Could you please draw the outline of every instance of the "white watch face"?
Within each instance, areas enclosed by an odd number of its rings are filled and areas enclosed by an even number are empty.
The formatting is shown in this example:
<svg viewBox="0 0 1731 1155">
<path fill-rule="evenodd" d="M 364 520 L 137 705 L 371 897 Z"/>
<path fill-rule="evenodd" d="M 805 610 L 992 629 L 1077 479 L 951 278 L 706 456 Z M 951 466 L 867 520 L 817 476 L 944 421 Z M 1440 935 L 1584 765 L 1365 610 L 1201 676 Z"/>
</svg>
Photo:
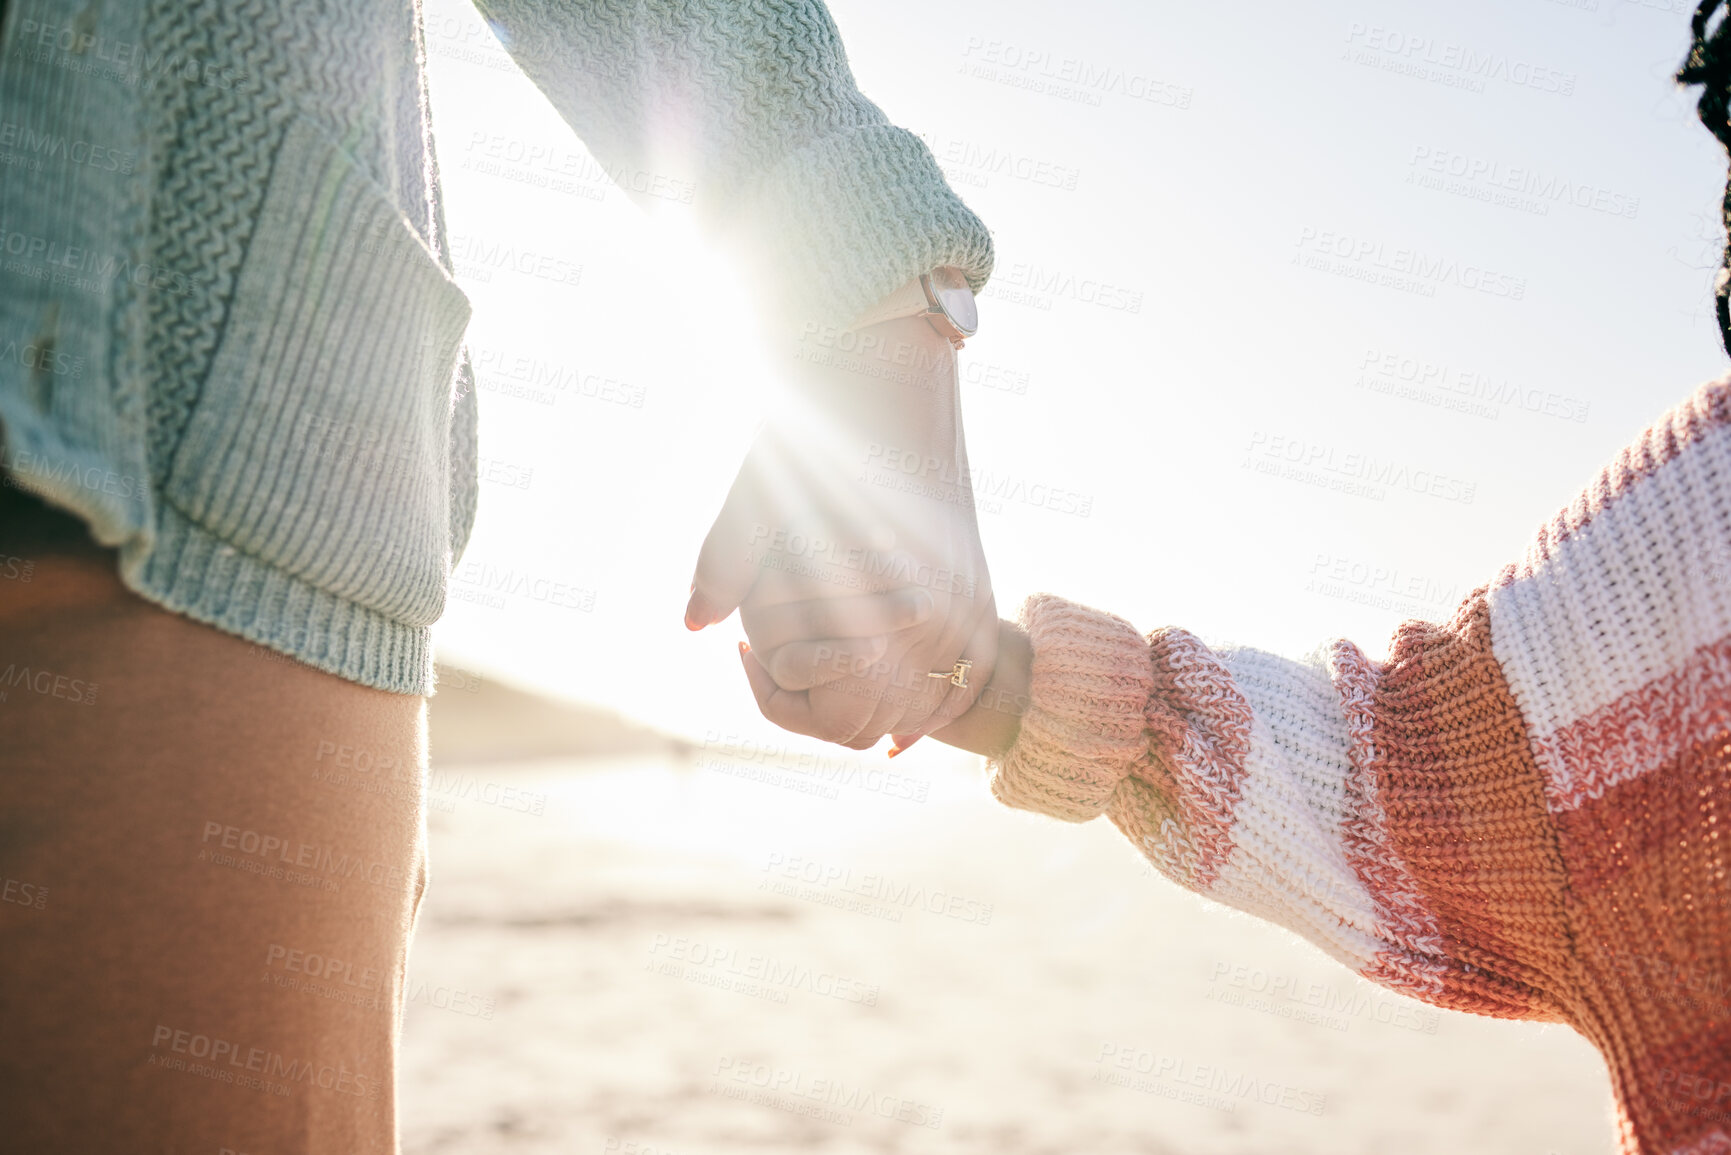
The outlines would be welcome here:
<svg viewBox="0 0 1731 1155">
<path fill-rule="evenodd" d="M 977 306 L 974 295 L 961 272 L 953 267 L 946 266 L 933 271 L 930 275 L 930 282 L 933 293 L 953 324 L 966 336 L 974 334 L 978 327 Z"/>
</svg>

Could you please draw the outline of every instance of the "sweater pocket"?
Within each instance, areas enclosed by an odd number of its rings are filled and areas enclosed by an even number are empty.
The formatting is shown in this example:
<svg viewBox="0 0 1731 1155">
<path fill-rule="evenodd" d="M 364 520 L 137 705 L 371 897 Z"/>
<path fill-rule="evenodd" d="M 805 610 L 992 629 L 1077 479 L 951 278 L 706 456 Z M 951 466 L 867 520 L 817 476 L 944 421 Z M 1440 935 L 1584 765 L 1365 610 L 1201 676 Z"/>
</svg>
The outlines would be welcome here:
<svg viewBox="0 0 1731 1155">
<path fill-rule="evenodd" d="M 218 539 L 320 589 L 413 626 L 430 625 L 442 611 L 450 557 L 449 436 L 453 373 L 470 305 L 389 198 L 336 142 L 303 118 L 290 123 L 277 154 L 210 371 L 173 456 L 163 490 L 168 501 Z"/>
</svg>

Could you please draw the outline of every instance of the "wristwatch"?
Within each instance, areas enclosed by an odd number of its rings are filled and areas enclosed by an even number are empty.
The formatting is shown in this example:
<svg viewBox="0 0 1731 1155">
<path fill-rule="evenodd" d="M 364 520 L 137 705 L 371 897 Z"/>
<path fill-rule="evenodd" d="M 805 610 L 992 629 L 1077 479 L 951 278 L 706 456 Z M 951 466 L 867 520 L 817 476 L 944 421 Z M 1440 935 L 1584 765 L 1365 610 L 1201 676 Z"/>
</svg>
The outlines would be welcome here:
<svg viewBox="0 0 1731 1155">
<path fill-rule="evenodd" d="M 953 266 L 942 266 L 907 282 L 853 322 L 850 328 L 857 329 L 905 316 L 922 315 L 933 328 L 960 350 L 966 338 L 974 335 L 978 327 L 978 316 L 975 298 L 962 270 Z"/>
</svg>

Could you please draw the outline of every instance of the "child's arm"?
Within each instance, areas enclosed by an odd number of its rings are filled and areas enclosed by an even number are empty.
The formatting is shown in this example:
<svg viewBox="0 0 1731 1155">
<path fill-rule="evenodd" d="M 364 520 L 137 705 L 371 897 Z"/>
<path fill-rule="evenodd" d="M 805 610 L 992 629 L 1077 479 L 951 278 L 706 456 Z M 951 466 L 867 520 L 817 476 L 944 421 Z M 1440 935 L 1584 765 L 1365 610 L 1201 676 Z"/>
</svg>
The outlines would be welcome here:
<svg viewBox="0 0 1731 1155">
<path fill-rule="evenodd" d="M 1291 928 L 1370 979 L 1441 1006 L 1491 1015 L 1570 1022 L 1607 1054 L 1632 1150 L 1680 1150 L 1715 1127 L 1674 1092 L 1680 1078 L 1731 1086 L 1731 512 L 1731 380 L 1709 384 L 1658 421 L 1545 527 L 1522 560 L 1470 595 L 1447 624 L 1403 623 L 1381 665 L 1342 640 L 1299 662 L 1247 649 L 1211 649 L 1180 629 L 1142 634 L 1120 618 L 1041 594 L 1023 607 L 1028 678 L 1020 689 L 1020 660 L 999 660 L 1011 710 L 1025 693 L 1025 709 L 1014 726 L 976 710 L 936 737 L 989 755 L 993 793 L 1007 804 L 1078 822 L 1105 813 L 1164 874 L 1192 890 Z"/>
<path fill-rule="evenodd" d="M 1571 1023 L 1607 1055 L 1630 1152 L 1689 1150 L 1722 1123 L 1700 1112 L 1678 1088 L 1731 1085 L 1731 379 L 1710 384 L 1658 420 L 1543 529 L 1523 559 L 1471 594 L 1446 624 L 1405 622 L 1381 664 L 1341 640 L 1301 662 L 1240 648 L 1211 649 L 1181 629 L 1142 634 L 1121 618 L 1041 594 L 1023 607 L 1024 643 L 1010 630 L 988 700 L 936 736 L 989 755 L 993 793 L 1006 804 L 1080 822 L 1105 814 L 1160 871 L 1189 889 L 1293 929 L 1371 980 L 1450 1009 Z"/>
</svg>

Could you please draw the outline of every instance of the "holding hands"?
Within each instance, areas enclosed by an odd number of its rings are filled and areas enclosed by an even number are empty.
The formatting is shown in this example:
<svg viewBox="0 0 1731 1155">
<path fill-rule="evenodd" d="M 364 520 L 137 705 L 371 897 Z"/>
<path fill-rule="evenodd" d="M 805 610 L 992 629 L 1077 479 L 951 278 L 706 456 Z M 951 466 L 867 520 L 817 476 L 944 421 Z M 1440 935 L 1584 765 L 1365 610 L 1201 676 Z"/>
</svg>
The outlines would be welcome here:
<svg viewBox="0 0 1731 1155">
<path fill-rule="evenodd" d="M 759 433 L 702 548 L 685 623 L 698 630 L 739 610 L 750 645 L 741 649 L 745 670 L 764 716 L 791 731 L 865 750 L 890 733 L 903 745 L 918 735 L 945 728 L 967 713 L 993 676 L 999 652 L 999 627 L 975 512 L 963 434 L 953 344 L 922 317 L 914 314 L 847 331 L 805 325 L 789 353 L 797 400 Z"/>
</svg>

